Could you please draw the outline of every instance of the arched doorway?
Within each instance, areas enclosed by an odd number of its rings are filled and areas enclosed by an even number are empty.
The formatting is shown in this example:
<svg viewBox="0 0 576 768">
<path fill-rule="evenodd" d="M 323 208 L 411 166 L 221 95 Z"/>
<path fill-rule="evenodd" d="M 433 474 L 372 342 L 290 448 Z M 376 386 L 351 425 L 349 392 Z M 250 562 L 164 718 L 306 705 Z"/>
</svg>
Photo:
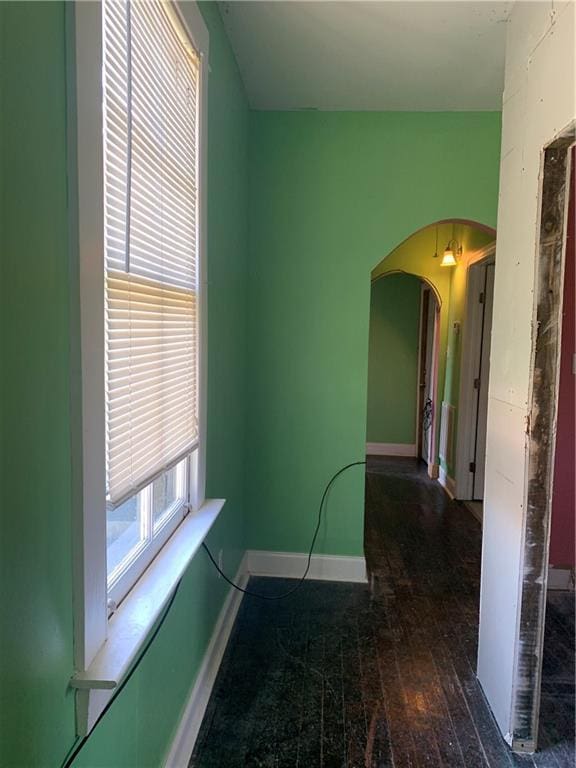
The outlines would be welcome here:
<svg viewBox="0 0 576 768">
<path fill-rule="evenodd" d="M 490 332 L 489 322 L 491 306 L 483 284 L 483 295 L 476 291 L 488 264 L 494 264 L 495 230 L 482 224 L 455 219 L 440 221 L 420 229 L 400 244 L 372 270 L 367 435 L 367 455 L 372 451 L 380 455 L 419 456 L 427 462 L 429 477 L 438 478 L 452 496 L 463 499 L 481 499 L 482 474 L 475 458 L 482 454 L 482 434 L 485 430 L 486 413 L 482 406 L 486 401 Z M 392 346 L 386 349 L 386 338 L 376 339 L 374 323 L 387 324 Z M 384 289 L 379 281 L 396 279 L 398 290 Z M 469 309 L 480 299 L 485 302 L 481 313 Z M 402 339 L 406 346 L 394 356 L 395 348 Z M 410 411 L 407 406 L 411 391 L 415 392 Z M 401 336 L 400 318 L 408 325 Z M 481 358 L 485 366 L 480 376 Z"/>
<path fill-rule="evenodd" d="M 460 587 L 467 592 L 467 612 L 478 617 L 482 532 L 482 512 L 471 503 L 455 504 L 453 499 L 482 500 L 482 475 L 474 472 L 473 459 L 481 456 L 480 432 L 486 433 L 486 410 L 490 337 L 491 300 L 485 294 L 493 287 L 495 231 L 470 222 L 442 221 L 418 231 L 392 251 L 371 273 L 366 461 L 367 465 L 364 540 L 367 567 L 374 594 L 399 597 L 405 585 L 419 585 L 441 595 L 462 577 Z M 456 481 L 463 466 L 461 453 L 466 456 L 465 469 L 468 486 Z M 461 572 L 456 552 L 466 551 L 467 563 Z M 477 641 L 477 618 L 467 628 L 472 632 L 471 643 Z M 474 494 L 458 496 L 458 488 L 472 487 Z M 480 285 L 484 296 L 476 295 Z"/>
<path fill-rule="evenodd" d="M 441 312 L 442 300 L 437 288 L 431 281 L 416 274 L 399 270 L 391 270 L 381 274 L 372 282 L 369 351 L 367 440 L 367 454 L 416 457 L 425 462 L 430 477 L 438 477 L 438 461 L 436 440 L 436 414 L 434 405 L 438 397 L 438 372 L 439 368 Z"/>
</svg>

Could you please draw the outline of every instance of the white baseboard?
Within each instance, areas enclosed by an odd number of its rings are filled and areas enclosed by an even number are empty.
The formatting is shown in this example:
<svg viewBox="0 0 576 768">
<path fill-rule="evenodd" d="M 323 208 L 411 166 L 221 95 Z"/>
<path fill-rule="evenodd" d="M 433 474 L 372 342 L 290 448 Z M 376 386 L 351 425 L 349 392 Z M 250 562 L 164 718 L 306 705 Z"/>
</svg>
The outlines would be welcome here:
<svg viewBox="0 0 576 768">
<path fill-rule="evenodd" d="M 307 554 L 300 553 L 277 552 L 258 550 L 248 550 L 247 555 L 247 566 L 249 574 L 272 577 L 297 578 L 302 576 L 305 570 L 307 562 Z M 324 555 L 313 555 L 308 578 L 322 580 L 367 583 L 365 557 Z"/>
<path fill-rule="evenodd" d="M 549 565 L 548 572 L 547 588 L 550 590 L 574 590 L 575 586 L 574 581 L 574 573 L 573 569 L 565 568 L 556 568 Z"/>
<path fill-rule="evenodd" d="M 417 447 L 415 444 L 395 443 L 380 443 L 368 442 L 366 445 L 366 454 L 369 455 L 392 456 L 413 457 L 417 457 Z"/>
<path fill-rule="evenodd" d="M 439 467 L 438 474 L 438 480 L 445 489 L 452 500 L 454 500 L 456 495 L 456 482 L 454 478 L 450 477 L 442 467 Z"/>
<path fill-rule="evenodd" d="M 231 587 L 228 595 L 222 607 L 209 644 L 187 702 L 173 740 L 164 763 L 164 768 L 184 768 L 188 766 L 212 690 L 243 595 Z M 245 554 L 234 580 L 240 587 L 245 587 L 248 580 L 247 565 L 247 558 Z"/>
<path fill-rule="evenodd" d="M 484 525 L 483 516 L 483 501 L 473 501 L 465 500 L 461 503 L 463 503 L 467 509 L 482 526 Z"/>
</svg>

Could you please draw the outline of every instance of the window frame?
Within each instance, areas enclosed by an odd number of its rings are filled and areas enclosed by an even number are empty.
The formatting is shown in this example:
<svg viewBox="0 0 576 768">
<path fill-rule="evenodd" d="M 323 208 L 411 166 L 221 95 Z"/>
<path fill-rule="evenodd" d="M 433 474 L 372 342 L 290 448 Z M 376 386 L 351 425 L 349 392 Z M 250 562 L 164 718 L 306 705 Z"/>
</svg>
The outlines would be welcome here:
<svg viewBox="0 0 576 768">
<path fill-rule="evenodd" d="M 177 473 L 175 479 L 177 497 L 165 508 L 159 520 L 155 523 L 153 516 L 153 484 L 164 476 L 161 475 L 136 494 L 139 508 L 138 523 L 153 535 L 148 540 L 135 547 L 120 561 L 112 572 L 117 571 L 116 578 L 110 583 L 110 572 L 107 565 L 107 589 L 109 614 L 114 611 L 129 592 L 140 576 L 156 556 L 189 512 L 195 510 L 190 500 L 197 483 L 195 469 L 197 448 L 174 467 Z"/>
<path fill-rule="evenodd" d="M 79 448 L 74 475 L 81 488 L 77 494 L 81 509 L 74 517 L 73 547 L 74 551 L 74 599 L 75 669 L 80 674 L 89 669 L 107 639 L 109 618 L 106 556 L 105 425 L 104 205 L 103 100 L 102 70 L 103 66 L 102 3 L 77 0 L 67 7 L 69 103 L 69 181 L 70 231 L 78 249 L 79 313 L 80 326 L 78 360 L 73 360 L 76 374 L 81 380 L 80 393 L 76 384 L 75 395 L 82 401 L 77 410 L 81 421 L 71 439 Z M 191 514 L 196 514 L 205 503 L 206 408 L 206 178 L 208 54 L 208 33 L 196 2 L 173 0 L 172 5 L 200 58 L 198 154 L 198 401 L 199 438 L 195 461 L 196 487 L 189 485 Z M 162 547 L 176 536 L 185 516 L 175 515 L 161 529 Z M 129 589 L 138 587 L 146 568 L 159 552 L 151 550 Z"/>
</svg>

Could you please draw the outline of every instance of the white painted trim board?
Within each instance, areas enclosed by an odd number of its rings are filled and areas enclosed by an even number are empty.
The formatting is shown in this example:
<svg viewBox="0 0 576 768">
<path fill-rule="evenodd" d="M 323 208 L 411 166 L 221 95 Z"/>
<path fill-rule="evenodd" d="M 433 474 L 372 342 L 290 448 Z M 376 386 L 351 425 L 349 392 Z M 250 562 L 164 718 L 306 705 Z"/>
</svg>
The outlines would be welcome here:
<svg viewBox="0 0 576 768">
<path fill-rule="evenodd" d="M 456 483 L 454 479 L 448 475 L 446 471 L 441 467 L 439 467 L 438 478 L 439 483 L 441 484 L 448 494 L 453 501 L 456 495 Z"/>
<path fill-rule="evenodd" d="M 282 578 L 300 578 L 305 572 L 308 556 L 304 553 L 279 552 L 259 550 L 248 550 L 246 554 L 247 558 L 247 568 L 250 575 L 255 575 Z M 367 583 L 365 558 L 360 556 L 313 555 L 308 576 L 309 579 L 363 583 Z"/>
<path fill-rule="evenodd" d="M 568 590 L 572 591 L 575 589 L 574 570 L 567 568 L 556 568 L 550 565 L 548 569 L 547 590 Z"/>
<path fill-rule="evenodd" d="M 369 455 L 394 456 L 411 457 L 417 457 L 417 448 L 416 444 L 396 443 L 388 443 L 368 442 L 366 445 L 366 454 Z"/>
</svg>

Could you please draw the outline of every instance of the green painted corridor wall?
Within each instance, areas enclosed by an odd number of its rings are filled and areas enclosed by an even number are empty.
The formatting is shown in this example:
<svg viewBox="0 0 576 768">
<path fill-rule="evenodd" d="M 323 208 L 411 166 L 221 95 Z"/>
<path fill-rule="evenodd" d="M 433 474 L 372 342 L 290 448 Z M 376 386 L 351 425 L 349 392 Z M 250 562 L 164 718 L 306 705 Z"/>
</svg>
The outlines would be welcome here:
<svg viewBox="0 0 576 768">
<path fill-rule="evenodd" d="M 73 671 L 72 596 L 72 517 L 80 511 L 73 506 L 71 431 L 78 428 L 70 416 L 76 411 L 71 399 L 78 386 L 78 372 L 71 364 L 71 341 L 77 301 L 73 244 L 69 241 L 67 211 L 65 2 L 0 3 L 2 100 L 1 125 L 2 229 L 1 233 L 2 487 L 1 581 L 3 616 L 0 654 L 0 765 L 58 767 L 74 742 L 74 702 L 67 683 Z M 210 31 L 208 221 L 209 314 L 207 495 L 225 496 L 228 501 L 209 542 L 217 550 L 223 547 L 225 569 L 234 574 L 243 550 L 244 474 L 242 460 L 244 446 L 246 375 L 247 153 L 248 109 L 239 75 L 214 2 L 201 5 Z M 210 637 L 227 589 L 200 552 L 190 566 L 171 614 L 145 660 L 96 730 L 74 765 L 109 768 L 160 766 Z"/>
<path fill-rule="evenodd" d="M 248 547 L 303 552 L 309 546 L 320 496 L 329 477 L 342 465 L 365 457 L 370 274 L 373 268 L 400 243 L 419 228 L 444 219 L 461 218 L 496 226 L 500 129 L 500 113 L 384 113 L 256 112 L 251 114 L 250 145 L 250 235 L 249 337 L 250 401 L 247 459 Z M 318 552 L 357 555 L 363 550 L 363 471 L 356 467 L 337 480 L 331 492 L 317 547 Z"/>
<path fill-rule="evenodd" d="M 393 443 L 414 444 L 416 440 L 416 409 L 418 362 L 418 340 L 421 285 L 420 279 L 411 275 L 393 274 L 372 284 L 370 306 L 369 350 L 367 402 L 367 443 Z"/>
</svg>

